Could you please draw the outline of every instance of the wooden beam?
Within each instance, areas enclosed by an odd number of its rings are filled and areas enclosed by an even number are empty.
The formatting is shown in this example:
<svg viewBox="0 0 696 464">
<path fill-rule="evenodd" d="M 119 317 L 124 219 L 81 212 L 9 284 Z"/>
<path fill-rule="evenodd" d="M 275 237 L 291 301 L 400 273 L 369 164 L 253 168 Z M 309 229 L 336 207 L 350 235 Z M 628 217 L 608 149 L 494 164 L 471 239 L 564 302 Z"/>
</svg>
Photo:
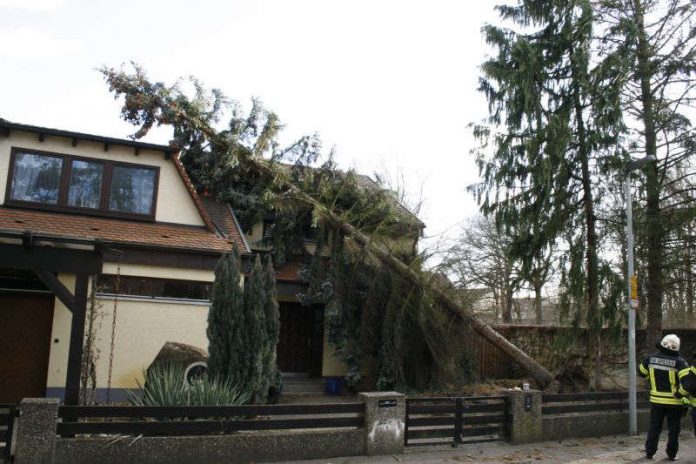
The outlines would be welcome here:
<svg viewBox="0 0 696 464">
<path fill-rule="evenodd" d="M 78 139 L 77 137 L 73 137 L 71 141 L 71 143 L 72 147 L 76 147 L 78 143 Z"/>
<path fill-rule="evenodd" d="M 104 152 L 108 152 L 109 148 L 109 144 L 108 143 L 104 143 Z"/>
<path fill-rule="evenodd" d="M 76 301 L 75 297 L 58 279 L 52 272 L 39 268 L 32 269 L 39 278 L 74 315 L 76 305 Z"/>
<path fill-rule="evenodd" d="M 134 152 L 135 156 L 139 156 L 140 150 L 140 148 L 139 147 L 135 147 Z"/>
<path fill-rule="evenodd" d="M 45 135 L 44 133 L 40 133 L 39 132 L 38 137 L 39 142 L 44 142 L 45 140 Z"/>
<path fill-rule="evenodd" d="M 89 274 L 76 274 L 74 305 L 74 309 L 72 315 L 72 320 L 66 381 L 65 398 L 65 404 L 70 405 L 77 405 L 79 402 L 80 378 L 82 359 L 84 331 L 89 279 Z"/>
<path fill-rule="evenodd" d="M 100 253 L 94 251 L 41 247 L 34 244 L 33 248 L 28 249 L 18 244 L 0 244 L 1 267 L 9 269 L 29 270 L 42 269 L 52 272 L 79 273 L 97 274 L 101 272 L 102 266 L 102 257 Z"/>
</svg>

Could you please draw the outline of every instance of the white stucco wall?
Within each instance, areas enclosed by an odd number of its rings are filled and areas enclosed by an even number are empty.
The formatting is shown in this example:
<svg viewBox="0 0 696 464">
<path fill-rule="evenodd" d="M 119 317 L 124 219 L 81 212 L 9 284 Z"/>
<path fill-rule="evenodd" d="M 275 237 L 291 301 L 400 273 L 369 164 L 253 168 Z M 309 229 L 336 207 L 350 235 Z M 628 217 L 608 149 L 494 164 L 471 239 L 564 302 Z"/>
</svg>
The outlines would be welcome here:
<svg viewBox="0 0 696 464">
<path fill-rule="evenodd" d="M 131 388 L 136 386 L 136 380 L 142 380 L 142 370 L 151 363 L 165 342 L 170 341 L 188 344 L 207 350 L 208 343 L 206 333 L 208 309 L 208 304 L 148 300 L 143 298 L 135 301 L 128 299 L 119 300 L 117 310 L 112 381 L 112 388 Z M 63 388 L 65 384 L 70 334 L 71 314 L 56 297 L 54 313 L 51 349 L 49 361 L 47 388 Z M 96 364 L 97 388 L 105 388 L 107 384 L 114 304 L 114 299 L 107 297 L 96 297 L 97 312 L 95 348 L 98 354 Z M 121 275 L 156 277 L 213 282 L 214 275 L 212 271 L 137 265 L 121 265 Z M 62 274 L 58 277 L 68 289 L 74 290 L 75 275 Z M 111 263 L 105 263 L 103 273 L 116 273 L 116 266 Z"/>
<path fill-rule="evenodd" d="M 160 168 L 156 212 L 156 221 L 201 226 L 205 224 L 171 160 L 165 159 L 162 153 L 143 149 L 136 157 L 132 148 L 111 145 L 106 153 L 103 144 L 79 140 L 76 147 L 72 147 L 70 138 L 46 136 L 44 142 L 39 142 L 37 134 L 15 131 L 11 131 L 9 138 L 0 137 L 0 204 L 4 203 L 7 184 L 11 147 L 17 147 L 97 159 L 105 159 L 149 166 L 156 166 Z"/>
</svg>

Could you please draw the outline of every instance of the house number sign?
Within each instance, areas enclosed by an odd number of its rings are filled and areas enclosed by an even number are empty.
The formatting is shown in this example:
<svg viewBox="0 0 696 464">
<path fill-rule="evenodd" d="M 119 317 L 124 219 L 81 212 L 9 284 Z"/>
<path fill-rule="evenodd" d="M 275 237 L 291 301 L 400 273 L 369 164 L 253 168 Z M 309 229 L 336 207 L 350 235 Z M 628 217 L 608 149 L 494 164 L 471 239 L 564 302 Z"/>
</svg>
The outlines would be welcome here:
<svg viewBox="0 0 696 464">
<path fill-rule="evenodd" d="M 525 395 L 524 402 L 524 407 L 525 411 L 531 411 L 532 409 L 532 399 L 531 395 Z"/>
<path fill-rule="evenodd" d="M 397 400 L 393 399 L 386 399 L 384 400 L 378 400 L 378 407 L 381 408 L 385 408 L 396 407 L 397 403 Z"/>
</svg>

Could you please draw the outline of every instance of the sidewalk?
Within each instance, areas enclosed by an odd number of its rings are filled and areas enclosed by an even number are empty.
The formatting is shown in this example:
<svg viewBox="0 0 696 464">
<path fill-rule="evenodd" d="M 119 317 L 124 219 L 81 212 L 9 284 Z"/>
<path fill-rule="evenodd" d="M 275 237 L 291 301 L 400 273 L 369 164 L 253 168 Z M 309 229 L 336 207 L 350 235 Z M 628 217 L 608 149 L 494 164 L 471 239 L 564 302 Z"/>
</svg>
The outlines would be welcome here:
<svg viewBox="0 0 696 464">
<path fill-rule="evenodd" d="M 648 463 L 642 451 L 645 437 L 613 436 L 599 438 L 564 440 L 560 442 L 544 442 L 525 445 L 510 445 L 506 443 L 487 443 L 462 446 L 458 448 L 408 448 L 406 453 L 399 456 L 338 458 L 329 460 L 289 461 L 285 464 L 359 464 L 368 463 L 372 464 L 419 463 L 476 463 L 499 464 L 554 464 L 558 463 L 581 464 L 598 463 L 609 464 Z M 696 464 L 696 439 L 690 429 L 682 432 L 680 442 L 679 463 Z M 668 462 L 664 450 L 666 435 L 664 432 L 654 462 Z"/>
</svg>

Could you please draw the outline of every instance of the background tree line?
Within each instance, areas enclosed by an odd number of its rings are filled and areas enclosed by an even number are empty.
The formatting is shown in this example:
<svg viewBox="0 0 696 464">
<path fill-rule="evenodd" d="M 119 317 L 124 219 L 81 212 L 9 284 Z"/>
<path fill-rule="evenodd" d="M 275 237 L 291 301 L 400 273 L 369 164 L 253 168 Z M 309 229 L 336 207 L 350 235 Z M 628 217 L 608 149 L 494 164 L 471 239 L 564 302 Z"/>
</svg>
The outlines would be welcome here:
<svg viewBox="0 0 696 464">
<path fill-rule="evenodd" d="M 480 144 L 474 151 L 481 173 L 481 183 L 470 187 L 489 221 L 475 230 L 478 238 L 487 236 L 491 226 L 507 251 L 507 263 L 503 266 L 508 292 L 524 282 L 540 282 L 552 272 L 558 276 L 557 288 L 562 322 L 586 328 L 584 341 L 598 377 L 603 342 L 601 328 L 621 326 L 625 317 L 625 217 L 622 184 L 629 159 L 653 155 L 658 159 L 632 175 L 637 183 L 634 200 L 637 241 L 637 266 L 644 304 L 640 314 L 648 330 L 648 345 L 660 337 L 664 316 L 693 312 L 694 263 L 693 256 L 694 186 L 692 163 L 694 144 L 690 115 L 694 96 L 692 75 L 696 61 L 695 4 L 685 0 L 520 0 L 513 5 L 497 6 L 503 25 L 485 25 L 483 33 L 494 54 L 481 66 L 480 89 L 489 103 L 489 117 L 472 128 Z M 471 228 L 464 235 L 463 246 L 470 242 Z M 507 309 L 502 312 L 503 320 L 511 318 Z"/>
</svg>

